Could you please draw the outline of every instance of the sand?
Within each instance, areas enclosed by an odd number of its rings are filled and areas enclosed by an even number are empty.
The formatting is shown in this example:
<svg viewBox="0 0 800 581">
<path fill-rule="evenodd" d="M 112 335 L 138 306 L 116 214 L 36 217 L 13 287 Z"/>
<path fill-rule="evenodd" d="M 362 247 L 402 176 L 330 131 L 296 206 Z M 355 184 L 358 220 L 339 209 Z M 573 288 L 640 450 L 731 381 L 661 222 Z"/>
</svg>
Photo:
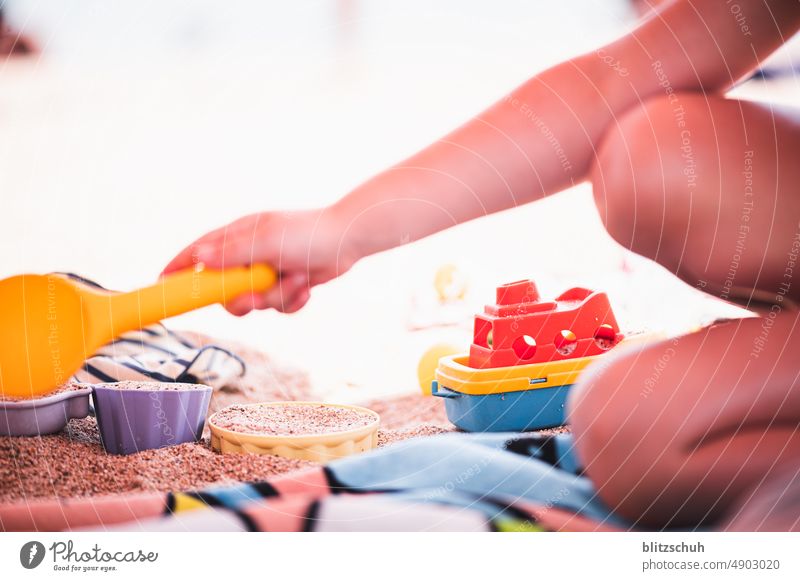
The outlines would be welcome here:
<svg viewBox="0 0 800 581">
<path fill-rule="evenodd" d="M 310 466 L 308 462 L 273 456 L 219 454 L 210 450 L 208 437 L 197 443 L 191 443 L 124 456 L 106 454 L 101 447 L 96 421 L 92 418 L 71 421 L 65 430 L 55 435 L 39 437 L 0 437 L 0 503 L 55 497 L 79 497 L 141 491 L 197 490 L 215 484 L 262 480 Z M 441 403 L 437 398 L 411 395 L 364 404 L 382 415 L 383 426 L 379 433 L 379 446 L 385 446 L 414 437 L 431 436 L 455 430 L 446 419 Z M 563 432 L 564 428 L 543 431 L 552 433 Z"/>
<path fill-rule="evenodd" d="M 239 481 L 260 480 L 308 466 L 306 462 L 272 456 L 238 455 L 224 455 L 213 452 L 207 442 L 183 444 L 157 450 L 150 450 L 126 456 L 106 454 L 101 446 L 96 423 L 93 418 L 72 420 L 64 431 L 52 436 L 16 438 L 0 437 L 0 502 L 30 500 L 35 498 L 78 497 L 129 492 L 184 490 L 203 488 L 212 484 Z"/>
<path fill-rule="evenodd" d="M 391 430 L 404 430 L 421 426 L 430 426 L 444 428 L 451 431 L 455 429 L 447 418 L 443 401 L 439 398 L 433 397 L 425 397 L 421 393 L 368 402 L 363 405 L 379 414 L 381 418 L 381 428 Z"/>
<path fill-rule="evenodd" d="M 314 435 L 341 432 L 365 427 L 376 422 L 374 415 L 348 408 L 343 408 L 318 404 L 301 404 L 303 405 L 271 406 L 232 405 L 216 413 L 213 418 L 213 424 L 217 427 L 239 433 L 257 434 L 269 436 L 293 436 Z"/>
<path fill-rule="evenodd" d="M 219 454 L 210 449 L 207 430 L 202 441 L 124 456 L 105 454 L 100 441 L 96 422 L 92 417 L 71 421 L 63 431 L 54 435 L 35 437 L 0 437 L 0 503 L 28 501 L 32 499 L 81 497 L 143 491 L 194 490 L 217 484 L 263 480 L 310 466 L 308 462 L 274 456 Z M 231 404 L 309 399 L 311 390 L 307 375 L 301 371 L 278 365 L 267 356 L 246 346 L 224 344 L 242 356 L 248 365 L 248 374 L 214 390 L 211 407 L 213 411 Z M 447 419 L 442 401 L 437 398 L 414 394 L 362 404 L 381 415 L 380 447 L 414 437 L 434 435 L 455 430 Z M 195 336 L 201 343 L 207 339 Z"/>
<path fill-rule="evenodd" d="M 126 391 L 184 391 L 207 390 L 208 386 L 201 384 L 175 383 L 160 383 L 148 381 L 147 382 L 126 380 L 112 383 L 104 383 L 94 384 L 98 387 L 115 390 Z"/>
<path fill-rule="evenodd" d="M 147 491 L 194 490 L 216 484 L 262 480 L 310 466 L 308 462 L 273 456 L 235 455 L 218 454 L 210 449 L 207 430 L 202 441 L 124 456 L 105 454 L 100 441 L 96 422 L 92 417 L 71 421 L 63 431 L 54 435 L 38 437 L 0 437 L 0 503 L 59 497 L 64 498 Z M 211 407 L 213 411 L 234 404 L 267 401 L 307 400 L 312 395 L 308 378 L 304 372 L 277 364 L 265 354 L 241 345 L 226 343 L 226 347 L 243 357 L 248 366 L 247 374 L 213 391 Z M 439 400 L 419 394 L 364 404 L 382 415 L 382 428 L 379 433 L 379 445 L 386 445 L 416 436 L 426 436 L 452 430 Z M 195 334 L 192 339 L 202 344 L 207 343 L 207 338 Z"/>
<path fill-rule="evenodd" d="M 6 395 L 0 394 L 0 403 L 7 402 L 14 402 L 12 403 L 28 401 L 34 401 L 61 394 L 66 392 L 79 390 L 87 386 L 85 384 L 73 383 L 67 383 L 51 392 L 32 398 Z"/>
<path fill-rule="evenodd" d="M 308 462 L 274 456 L 219 454 L 210 449 L 208 437 L 197 443 L 190 443 L 124 456 L 106 454 L 101 446 L 96 421 L 92 418 L 70 421 L 66 429 L 58 434 L 38 437 L 0 437 L 0 503 L 45 498 L 83 497 L 96 495 L 144 491 L 196 490 L 212 485 L 241 481 L 258 481 L 310 466 Z M 418 401 L 425 399 L 420 395 L 396 400 L 390 420 L 395 428 L 379 430 L 379 445 L 383 446 L 414 437 L 427 436 L 450 431 L 452 427 L 420 423 L 415 411 L 426 406 Z M 404 408 L 409 411 L 404 428 L 400 419 Z"/>
<path fill-rule="evenodd" d="M 210 404 L 209 415 L 231 404 L 273 401 L 292 401 L 313 399 L 309 377 L 304 371 L 276 362 L 268 355 L 247 345 L 236 342 L 215 340 L 199 333 L 182 331 L 180 334 L 199 346 L 214 344 L 227 349 L 241 357 L 247 365 L 247 371 L 244 376 L 229 380 L 225 385 L 214 390 Z"/>
</svg>

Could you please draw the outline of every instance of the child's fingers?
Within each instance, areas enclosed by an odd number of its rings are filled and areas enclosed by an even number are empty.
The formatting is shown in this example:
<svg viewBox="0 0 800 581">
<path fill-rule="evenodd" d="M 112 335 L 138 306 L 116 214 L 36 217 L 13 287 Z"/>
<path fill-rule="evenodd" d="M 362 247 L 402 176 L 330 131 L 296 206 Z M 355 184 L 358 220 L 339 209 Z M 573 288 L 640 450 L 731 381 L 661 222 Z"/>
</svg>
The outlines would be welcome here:
<svg viewBox="0 0 800 581">
<path fill-rule="evenodd" d="M 205 234 L 186 247 L 168 263 L 162 272 L 164 274 L 192 267 L 197 263 L 201 262 L 212 268 L 223 268 L 226 262 L 231 266 L 250 264 L 251 260 L 247 256 L 253 254 L 255 235 L 254 225 L 250 227 L 243 219 L 214 230 Z"/>
<path fill-rule="evenodd" d="M 201 251 L 210 255 L 215 254 L 208 249 L 222 244 L 224 229 L 219 229 L 209 233 L 196 240 L 179 252 L 167 265 L 163 270 L 162 275 L 192 267 L 199 262 L 205 262 L 200 255 Z"/>
<path fill-rule="evenodd" d="M 238 239 L 224 239 L 211 240 L 201 238 L 180 252 L 163 270 L 163 274 L 167 274 L 192 267 L 198 263 L 202 263 L 208 267 L 218 269 L 235 266 L 248 265 L 258 261 L 255 257 L 255 245 L 251 242 Z"/>
<path fill-rule="evenodd" d="M 286 313 L 293 313 L 299 311 L 308 301 L 310 297 L 310 289 L 307 287 L 301 289 L 290 304 L 284 311 Z"/>
<path fill-rule="evenodd" d="M 256 300 L 256 295 L 246 293 L 235 298 L 225 304 L 225 308 L 232 314 L 236 316 L 244 316 L 255 308 Z"/>
<path fill-rule="evenodd" d="M 274 308 L 283 312 L 292 312 L 288 310 L 296 301 L 298 294 L 307 289 L 308 285 L 307 277 L 302 273 L 295 273 L 281 278 L 278 285 L 266 293 L 261 296 L 260 308 Z"/>
<path fill-rule="evenodd" d="M 308 299 L 308 283 L 305 275 L 296 274 L 282 277 L 277 285 L 265 293 L 248 293 L 237 297 L 228 302 L 225 306 L 228 311 L 237 316 L 242 316 L 255 309 L 260 310 L 271 308 L 284 312 L 294 312 L 303 306 Z"/>
<path fill-rule="evenodd" d="M 162 275 L 178 271 L 193 266 L 193 250 L 194 244 L 184 249 L 169 262 L 162 272 Z"/>
<path fill-rule="evenodd" d="M 234 232 L 223 238 L 212 242 L 201 238 L 193 247 L 195 261 L 204 263 L 207 267 L 220 269 L 265 262 L 278 262 L 264 255 L 263 241 L 259 240 L 248 234 L 243 235 L 239 232 Z"/>
</svg>

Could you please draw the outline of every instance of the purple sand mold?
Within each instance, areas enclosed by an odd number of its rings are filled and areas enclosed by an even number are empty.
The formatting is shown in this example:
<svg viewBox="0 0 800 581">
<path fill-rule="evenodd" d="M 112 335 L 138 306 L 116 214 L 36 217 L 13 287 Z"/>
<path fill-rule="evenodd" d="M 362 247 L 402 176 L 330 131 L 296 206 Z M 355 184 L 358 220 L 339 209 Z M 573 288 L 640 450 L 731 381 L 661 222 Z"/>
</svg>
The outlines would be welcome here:
<svg viewBox="0 0 800 581">
<path fill-rule="evenodd" d="M 199 387 L 189 390 L 129 390 L 95 385 L 93 395 L 102 444 L 107 452 L 117 454 L 129 454 L 148 449 L 159 448 L 200 440 L 212 392 L 210 387 Z"/>
<path fill-rule="evenodd" d="M 31 400 L 11 401 L 0 402 L 0 436 L 30 436 L 43 435 L 55 433 L 63 429 L 69 420 L 83 418 L 89 415 L 89 397 L 92 389 L 88 387 L 63 392 L 55 395 Z"/>
</svg>

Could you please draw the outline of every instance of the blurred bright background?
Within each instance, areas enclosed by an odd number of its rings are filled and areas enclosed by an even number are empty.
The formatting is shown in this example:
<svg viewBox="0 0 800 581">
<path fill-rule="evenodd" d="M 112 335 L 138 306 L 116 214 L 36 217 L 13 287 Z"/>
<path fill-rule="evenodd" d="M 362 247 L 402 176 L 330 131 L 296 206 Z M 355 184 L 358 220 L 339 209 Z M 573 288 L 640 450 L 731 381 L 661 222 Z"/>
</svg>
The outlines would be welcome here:
<svg viewBox="0 0 800 581">
<path fill-rule="evenodd" d="M 0 63 L 0 277 L 25 272 L 73 271 L 114 289 L 131 289 L 151 283 L 172 255 L 200 234 L 249 212 L 268 209 L 312 207 L 330 203 L 376 172 L 442 136 L 539 71 L 625 33 L 636 23 L 636 13 L 626 0 L 552 2 L 449 0 L 445 1 L 327 0 L 282 2 L 179 0 L 105 2 L 101 0 L 11 0 L 2 3 L 6 24 L 30 37 L 40 51 Z M 517 279 L 533 277 L 546 297 L 578 285 L 608 291 L 624 328 L 677 333 L 737 310 L 701 295 L 662 269 L 616 247 L 603 230 L 586 184 L 544 201 L 458 227 L 421 242 L 362 261 L 346 276 L 314 291 L 308 307 L 292 316 L 263 311 L 238 320 L 216 306 L 169 321 L 170 326 L 246 342 L 310 372 L 319 397 L 348 401 L 416 390 L 416 361 L 428 346 L 444 341 L 468 348 L 470 316 L 493 299 L 495 285 Z M 463 303 L 441 307 L 432 284 L 437 268 L 456 264 L 470 286 Z"/>
</svg>

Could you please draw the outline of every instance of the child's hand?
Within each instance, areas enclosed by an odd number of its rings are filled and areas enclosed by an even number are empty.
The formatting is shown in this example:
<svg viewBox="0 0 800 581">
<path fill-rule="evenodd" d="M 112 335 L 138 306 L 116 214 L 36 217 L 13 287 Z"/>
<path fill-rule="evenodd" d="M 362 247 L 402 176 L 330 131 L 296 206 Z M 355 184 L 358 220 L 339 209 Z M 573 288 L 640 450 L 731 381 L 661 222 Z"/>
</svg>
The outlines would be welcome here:
<svg viewBox="0 0 800 581">
<path fill-rule="evenodd" d="M 200 262 L 211 268 L 222 268 L 259 263 L 269 264 L 279 272 L 279 283 L 266 293 L 240 296 L 225 305 L 232 314 L 243 315 L 254 309 L 274 308 L 284 312 L 297 312 L 308 300 L 311 287 L 335 278 L 349 269 L 360 256 L 343 240 L 341 223 L 329 209 L 297 212 L 267 212 L 246 216 L 228 225 L 204 235 L 180 252 L 164 269 L 164 274 L 191 267 Z"/>
</svg>

